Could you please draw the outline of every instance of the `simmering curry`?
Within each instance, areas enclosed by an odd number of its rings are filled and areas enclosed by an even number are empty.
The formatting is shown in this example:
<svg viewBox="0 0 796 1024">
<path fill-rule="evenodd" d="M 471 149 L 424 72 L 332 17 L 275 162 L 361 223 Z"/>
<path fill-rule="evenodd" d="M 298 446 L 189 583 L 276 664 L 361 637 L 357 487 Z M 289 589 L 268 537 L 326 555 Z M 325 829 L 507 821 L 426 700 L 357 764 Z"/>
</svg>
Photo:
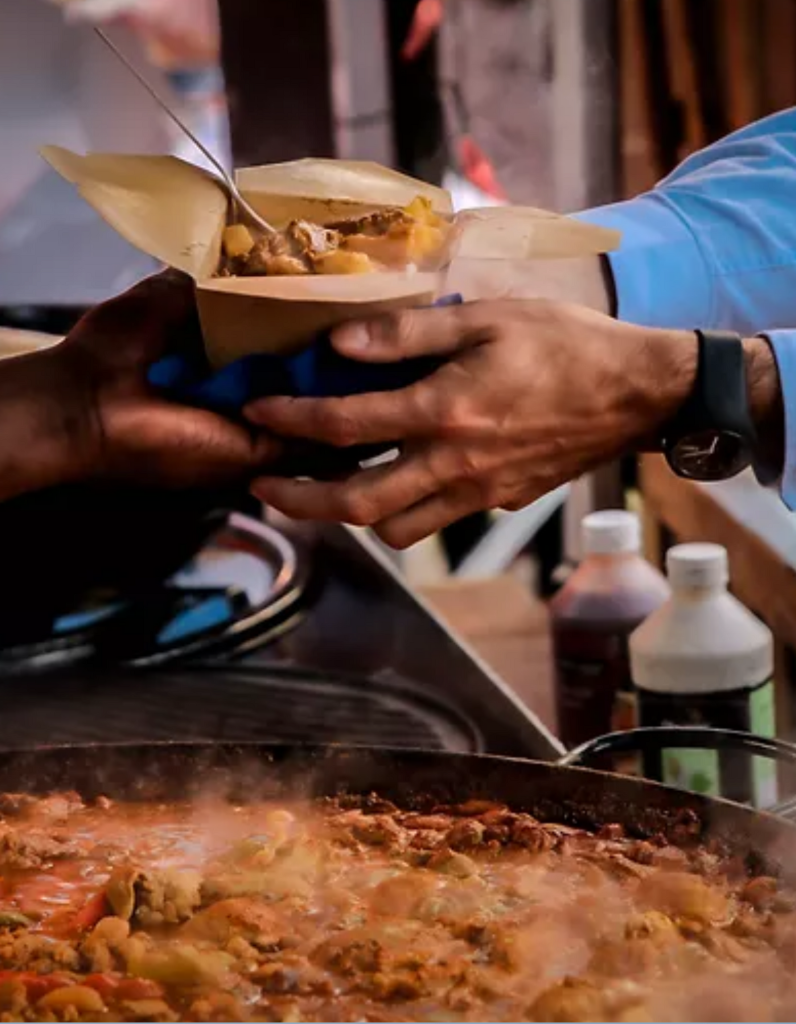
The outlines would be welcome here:
<svg viewBox="0 0 796 1024">
<path fill-rule="evenodd" d="M 677 842 L 633 839 L 612 825 L 595 834 L 534 819 L 501 805 L 474 803 L 414 813 L 377 799 L 305 802 L 118 804 L 102 798 L 88 806 L 72 793 L 44 797 L 0 796 L 0 1019 L 34 1021 L 585 1021 L 796 1020 L 796 896 L 772 877 L 751 877 L 746 865 L 721 848 L 704 843 L 697 819 L 683 818 Z"/>
</svg>

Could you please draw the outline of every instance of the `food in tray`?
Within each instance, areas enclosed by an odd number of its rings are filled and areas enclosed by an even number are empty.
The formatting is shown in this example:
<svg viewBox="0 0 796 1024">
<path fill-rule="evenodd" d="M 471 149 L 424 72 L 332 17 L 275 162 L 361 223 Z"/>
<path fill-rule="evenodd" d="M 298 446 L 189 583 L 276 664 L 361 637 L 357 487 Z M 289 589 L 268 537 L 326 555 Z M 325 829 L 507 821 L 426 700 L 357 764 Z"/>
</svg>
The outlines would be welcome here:
<svg viewBox="0 0 796 1024">
<path fill-rule="evenodd" d="M 481 802 L 404 811 L 377 797 L 303 802 L 116 803 L 102 798 L 89 806 L 68 792 L 41 798 L 17 795 L 0 796 L 0 874 L 0 1021 L 530 1021 L 793 1020 L 796 1007 L 792 973 L 796 960 L 796 904 L 793 891 L 773 877 L 753 877 L 729 851 L 702 841 L 695 817 L 681 819 L 682 843 L 634 839 L 612 824 L 595 833 L 540 821 L 501 805 Z"/>
<path fill-rule="evenodd" d="M 432 208 L 428 200 L 419 195 L 406 209 L 382 211 L 321 226 L 306 220 L 294 220 L 282 231 L 269 237 L 242 223 L 234 223 L 225 229 L 222 242 L 223 254 L 218 276 L 291 276 L 371 273 L 382 270 L 403 270 L 410 267 L 423 267 L 440 255 L 447 237 L 448 225 Z"/>
</svg>

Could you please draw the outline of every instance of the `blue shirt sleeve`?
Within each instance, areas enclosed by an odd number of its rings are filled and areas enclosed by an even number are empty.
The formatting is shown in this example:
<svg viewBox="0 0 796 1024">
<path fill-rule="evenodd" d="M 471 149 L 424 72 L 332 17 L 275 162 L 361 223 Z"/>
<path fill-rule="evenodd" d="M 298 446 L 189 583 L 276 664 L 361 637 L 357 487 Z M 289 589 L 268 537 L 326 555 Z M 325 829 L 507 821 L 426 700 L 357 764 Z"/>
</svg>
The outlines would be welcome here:
<svg viewBox="0 0 796 1024">
<path fill-rule="evenodd" d="M 763 332 L 769 337 L 778 365 L 786 413 L 786 463 L 782 481 L 783 498 L 791 509 L 796 508 L 796 329 L 796 270 L 796 107 L 761 120 L 690 157 L 652 191 L 631 200 L 579 214 L 583 220 L 621 230 L 623 237 L 621 249 L 609 257 L 616 285 L 619 318 L 653 327 L 732 329 L 747 336 Z"/>
<path fill-rule="evenodd" d="M 785 423 L 785 462 L 779 482 L 780 493 L 784 502 L 791 511 L 796 510 L 796 330 L 774 330 L 765 332 L 777 362 L 783 399 Z"/>
</svg>

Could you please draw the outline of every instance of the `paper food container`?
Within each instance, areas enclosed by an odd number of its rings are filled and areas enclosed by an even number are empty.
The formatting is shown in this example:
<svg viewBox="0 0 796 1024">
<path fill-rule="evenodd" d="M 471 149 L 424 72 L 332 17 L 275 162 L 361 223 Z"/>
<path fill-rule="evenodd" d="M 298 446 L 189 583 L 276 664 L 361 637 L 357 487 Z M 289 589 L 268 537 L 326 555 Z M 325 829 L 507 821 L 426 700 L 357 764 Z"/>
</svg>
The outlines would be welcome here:
<svg viewBox="0 0 796 1024">
<path fill-rule="evenodd" d="M 298 217 L 321 224 L 407 206 L 420 195 L 428 199 L 434 211 L 450 222 L 449 240 L 437 270 L 413 273 L 389 271 L 368 274 L 284 277 L 214 277 L 220 265 L 223 228 L 231 219 L 230 201 L 223 185 L 214 176 L 178 158 L 98 154 L 79 155 L 59 147 L 47 146 L 41 154 L 121 236 L 148 255 L 186 273 L 196 281 L 198 306 L 208 359 L 217 368 L 253 353 L 290 354 L 308 345 L 317 334 L 346 321 L 371 316 L 398 308 L 430 304 L 444 289 L 447 266 L 458 260 L 519 260 L 585 256 L 609 251 L 619 245 L 618 233 L 539 210 L 519 207 L 497 207 L 454 215 L 448 192 L 370 162 L 310 159 L 237 171 L 237 184 L 250 204 L 277 229 Z"/>
</svg>

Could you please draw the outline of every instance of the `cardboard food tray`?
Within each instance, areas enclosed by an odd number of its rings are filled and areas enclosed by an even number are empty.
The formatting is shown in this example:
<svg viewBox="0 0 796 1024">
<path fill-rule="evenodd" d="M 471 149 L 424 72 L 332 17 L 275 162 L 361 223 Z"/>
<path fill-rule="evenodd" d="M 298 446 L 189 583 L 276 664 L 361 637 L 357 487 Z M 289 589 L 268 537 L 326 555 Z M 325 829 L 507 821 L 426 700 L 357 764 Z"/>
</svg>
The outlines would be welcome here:
<svg viewBox="0 0 796 1024">
<path fill-rule="evenodd" d="M 619 245 L 618 233 L 531 208 L 499 207 L 453 215 L 451 197 L 446 191 L 370 162 L 308 159 L 238 171 L 237 183 L 252 206 L 278 229 L 297 217 L 323 224 L 378 211 L 405 207 L 419 195 L 428 199 L 434 211 L 451 222 L 449 243 L 438 267 L 431 271 L 318 276 L 217 278 L 223 230 L 230 219 L 230 201 L 222 184 L 209 173 L 177 158 L 102 154 L 79 155 L 59 147 L 47 146 L 41 154 L 123 238 L 147 254 L 193 277 L 197 285 L 197 300 L 208 359 L 216 369 L 256 352 L 287 356 L 307 346 L 316 335 L 348 320 L 370 316 L 397 308 L 430 304 L 444 287 L 447 267 L 456 260 L 519 260 L 585 256 L 609 251 Z"/>
</svg>

